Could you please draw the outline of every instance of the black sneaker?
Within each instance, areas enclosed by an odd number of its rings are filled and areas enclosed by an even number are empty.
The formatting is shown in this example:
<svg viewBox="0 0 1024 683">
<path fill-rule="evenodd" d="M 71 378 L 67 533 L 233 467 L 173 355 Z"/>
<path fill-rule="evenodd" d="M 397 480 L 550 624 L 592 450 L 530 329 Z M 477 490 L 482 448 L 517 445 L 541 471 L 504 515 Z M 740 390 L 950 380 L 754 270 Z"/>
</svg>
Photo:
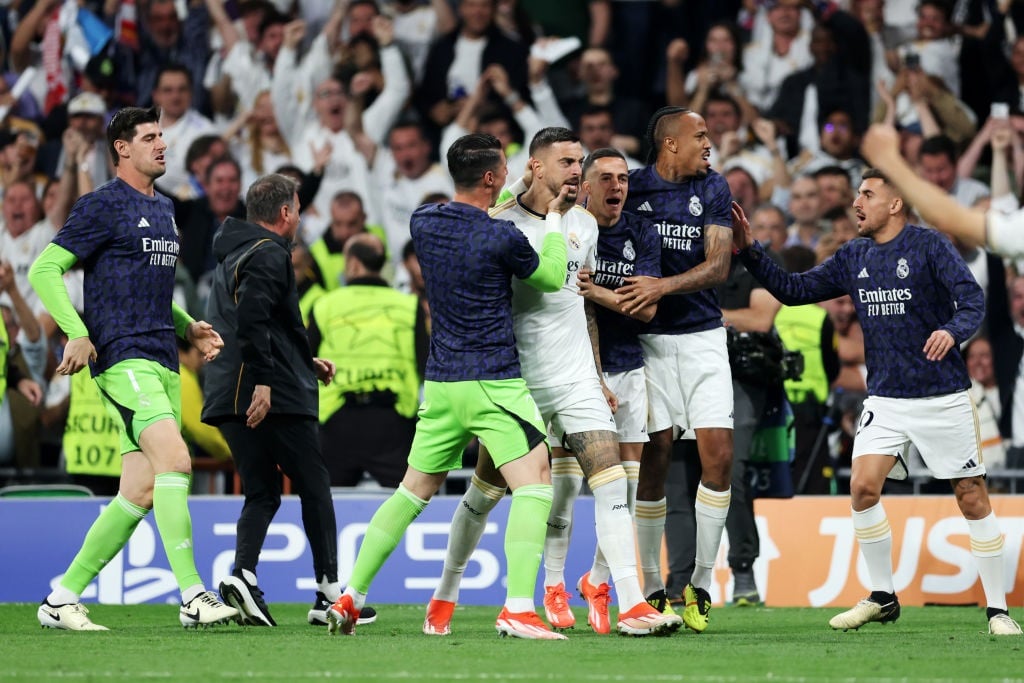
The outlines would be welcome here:
<svg viewBox="0 0 1024 683">
<path fill-rule="evenodd" d="M 318 591 L 313 604 L 307 615 L 307 620 L 310 625 L 319 626 L 324 626 L 328 624 L 326 616 L 326 610 L 333 604 L 328 600 L 323 592 Z M 365 606 L 360 611 L 359 617 L 357 620 L 357 625 L 364 625 L 374 623 L 377 619 L 377 613 L 373 607 Z"/>
<path fill-rule="evenodd" d="M 254 583 L 247 580 L 241 570 L 235 570 L 232 575 L 224 579 L 219 586 L 220 595 L 225 603 L 237 609 L 239 613 L 237 619 L 241 624 L 256 626 L 276 626 L 276 622 L 271 615 L 263 597 L 263 591 Z"/>
</svg>

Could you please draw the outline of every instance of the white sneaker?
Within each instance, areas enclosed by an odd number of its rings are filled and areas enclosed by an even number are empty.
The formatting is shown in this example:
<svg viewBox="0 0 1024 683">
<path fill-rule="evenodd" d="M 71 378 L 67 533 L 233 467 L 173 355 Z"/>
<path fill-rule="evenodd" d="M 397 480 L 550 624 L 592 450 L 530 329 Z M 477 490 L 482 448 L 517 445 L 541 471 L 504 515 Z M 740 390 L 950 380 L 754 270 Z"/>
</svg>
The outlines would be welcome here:
<svg viewBox="0 0 1024 683">
<path fill-rule="evenodd" d="M 855 630 L 870 622 L 888 623 L 896 621 L 900 615 L 900 606 L 898 600 L 894 597 L 892 601 L 883 605 L 870 599 L 863 599 L 852 608 L 835 616 L 829 621 L 829 625 L 836 630 Z"/>
<path fill-rule="evenodd" d="M 45 600 L 37 609 L 37 617 L 42 627 L 78 631 L 108 631 L 107 627 L 93 623 L 87 616 L 88 612 L 87 608 L 79 602 L 57 606 L 53 606 Z"/>
<path fill-rule="evenodd" d="M 1019 624 L 1008 615 L 1000 613 L 992 617 L 989 621 L 989 634 L 996 635 L 1022 635 L 1022 630 Z"/>
<path fill-rule="evenodd" d="M 188 603 L 181 606 L 179 613 L 180 622 L 184 628 L 192 628 L 226 623 L 239 617 L 238 609 L 223 604 L 212 591 L 205 591 L 194 598 Z"/>
</svg>

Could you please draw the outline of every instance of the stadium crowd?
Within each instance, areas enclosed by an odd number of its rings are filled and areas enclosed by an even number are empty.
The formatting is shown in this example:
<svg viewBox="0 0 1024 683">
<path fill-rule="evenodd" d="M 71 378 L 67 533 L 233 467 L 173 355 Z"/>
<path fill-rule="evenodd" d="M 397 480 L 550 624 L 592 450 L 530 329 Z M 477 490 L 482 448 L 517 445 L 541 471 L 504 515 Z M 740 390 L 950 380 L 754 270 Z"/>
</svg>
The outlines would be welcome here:
<svg viewBox="0 0 1024 683">
<path fill-rule="evenodd" d="M 320 393 L 321 447 L 336 487 L 371 481 L 392 489 L 401 478 L 413 432 L 430 328 L 430 304 L 410 239 L 409 220 L 417 206 L 448 201 L 455 191 L 446 166 L 446 151 L 466 133 L 491 133 L 503 144 L 512 181 L 526 169 L 529 143 L 540 129 L 558 125 L 577 132 L 585 152 L 611 147 L 621 151 L 630 169 L 642 168 L 653 149 L 647 121 L 663 104 L 689 108 L 705 118 L 712 147 L 710 160 L 750 219 L 753 234 L 791 273 L 808 270 L 858 235 L 852 205 L 865 163 L 858 154 L 860 138 L 872 121 L 897 126 L 902 154 L 924 176 L 966 206 L 1018 209 L 1024 174 L 1024 3 L 1009 0 L 726 0 L 711 2 L 668 0 L 227 0 L 13 0 L 0 8 L 3 77 L 0 81 L 0 286 L 8 383 L 0 411 L 0 481 L 29 481 L 56 470 L 102 494 L 113 494 L 120 469 L 116 431 L 88 374 L 55 375 L 65 340 L 27 281 L 29 268 L 63 224 L 77 199 L 115 177 L 104 129 L 123 105 L 159 106 L 167 167 L 156 188 L 173 200 L 181 245 L 176 257 L 176 301 L 197 319 L 204 318 L 215 269 L 214 236 L 226 218 L 246 218 L 245 195 L 255 178 L 277 171 L 298 181 L 301 220 L 291 262 L 314 353 L 334 360 L 340 372 Z M 733 278 L 719 290 L 730 335 L 730 360 L 737 383 L 785 382 L 795 433 L 795 460 L 745 445 L 734 457 L 760 473 L 756 495 L 834 493 L 841 489 L 866 384 L 863 335 L 849 296 L 808 306 L 775 306 L 755 324 L 729 310 L 753 308 L 755 297 Z M 1024 274 L 1019 263 L 956 243 L 987 298 L 983 330 L 964 347 L 989 470 L 1024 468 L 1024 373 Z M 231 492 L 229 446 L 217 429 L 201 422 L 203 356 L 181 343 L 183 432 L 197 462 L 194 491 Z M 352 284 L 387 286 L 367 301 L 345 294 Z M 354 248 L 361 233 L 375 234 L 385 252 Z M 675 468 L 693 459 L 684 433 L 675 450 Z M 81 272 L 65 275 L 68 290 L 81 301 Z M 778 416 L 761 401 L 759 432 Z"/>
</svg>

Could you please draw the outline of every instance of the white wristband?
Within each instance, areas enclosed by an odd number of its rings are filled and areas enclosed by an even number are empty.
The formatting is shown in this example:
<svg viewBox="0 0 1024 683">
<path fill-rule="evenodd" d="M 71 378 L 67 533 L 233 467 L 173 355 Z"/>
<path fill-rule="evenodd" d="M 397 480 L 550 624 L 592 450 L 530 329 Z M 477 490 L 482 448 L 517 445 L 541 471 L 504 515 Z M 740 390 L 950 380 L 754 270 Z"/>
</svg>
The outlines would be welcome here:
<svg viewBox="0 0 1024 683">
<path fill-rule="evenodd" d="M 556 233 L 561 234 L 561 221 L 562 215 L 556 212 L 552 211 L 547 213 L 545 224 L 547 233 Z"/>
</svg>

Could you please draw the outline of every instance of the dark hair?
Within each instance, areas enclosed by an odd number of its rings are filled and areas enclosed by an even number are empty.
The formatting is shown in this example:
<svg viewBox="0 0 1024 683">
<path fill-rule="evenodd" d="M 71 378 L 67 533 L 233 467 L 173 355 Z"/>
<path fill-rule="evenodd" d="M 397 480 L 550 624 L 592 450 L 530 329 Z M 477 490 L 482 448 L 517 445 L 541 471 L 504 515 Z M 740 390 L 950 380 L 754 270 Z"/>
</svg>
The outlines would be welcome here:
<svg viewBox="0 0 1024 683">
<path fill-rule="evenodd" d="M 578 118 L 578 123 L 581 122 L 584 117 L 588 116 L 607 115 L 613 119 L 613 126 L 614 124 L 614 118 L 612 110 L 609 106 L 603 105 L 587 104 L 581 111 Z"/>
<path fill-rule="evenodd" d="M 190 92 L 193 84 L 192 74 L 186 66 L 180 63 L 174 62 L 162 66 L 158 71 L 154 83 L 154 90 L 158 89 L 162 76 L 168 73 L 182 73 L 186 78 Z"/>
<path fill-rule="evenodd" d="M 836 165 L 828 165 L 822 167 L 811 173 L 811 176 L 816 179 L 816 180 L 826 176 L 845 176 L 852 186 L 852 183 L 849 174 L 843 167 Z"/>
<path fill-rule="evenodd" d="M 208 183 L 215 168 L 221 165 L 231 165 L 235 170 L 240 179 L 241 177 L 241 167 L 237 160 L 229 154 L 225 154 L 212 160 L 206 170 L 204 180 Z"/>
<path fill-rule="evenodd" d="M 149 123 L 159 124 L 160 118 L 160 107 L 154 106 L 149 108 L 127 107 L 121 109 L 115 113 L 107 127 L 107 135 L 108 147 L 114 166 L 119 165 L 119 157 L 114 143 L 119 140 L 131 143 L 136 134 L 138 125 Z"/>
<path fill-rule="evenodd" d="M 389 129 L 387 139 L 390 141 L 391 134 L 398 130 L 409 129 L 415 129 L 423 141 L 428 141 L 429 139 L 425 126 L 417 120 L 410 118 L 400 119 Z"/>
<path fill-rule="evenodd" d="M 734 44 L 734 53 L 732 64 L 738 74 L 743 71 L 743 65 L 742 61 L 744 40 L 743 41 L 741 30 L 737 24 L 732 21 L 727 20 L 724 20 L 713 23 L 704 33 L 705 38 L 700 58 L 699 63 L 703 64 L 709 57 L 706 48 L 706 36 L 712 30 L 716 28 L 724 28 L 729 32 Z"/>
<path fill-rule="evenodd" d="M 880 171 L 874 168 L 866 168 L 862 174 L 862 180 L 873 179 L 880 179 L 883 183 L 892 186 L 887 176 Z"/>
<path fill-rule="evenodd" d="M 790 273 L 803 273 L 813 268 L 816 264 L 816 253 L 811 249 L 802 245 L 793 245 L 784 248 L 780 251 L 779 255 L 786 271 Z"/>
<path fill-rule="evenodd" d="M 919 157 L 925 155 L 946 155 L 950 162 L 955 164 L 958 158 L 956 145 L 952 139 L 945 135 L 936 135 L 925 139 L 921 144 L 919 151 Z"/>
<path fill-rule="evenodd" d="M 625 156 L 617 150 L 612 148 L 601 148 L 588 155 L 583 161 L 581 177 L 586 178 L 589 170 L 597 160 L 604 158 L 617 158 L 626 161 Z"/>
<path fill-rule="evenodd" d="M 346 258 L 354 258 L 361 263 L 369 270 L 375 273 L 379 273 L 383 268 L 386 262 L 385 252 L 379 238 L 369 240 L 359 240 L 348 243 Z"/>
<path fill-rule="evenodd" d="M 952 22 L 953 8 L 952 4 L 946 0 L 920 0 L 917 7 L 918 13 L 922 7 L 931 6 L 942 12 L 947 23 Z"/>
<path fill-rule="evenodd" d="M 401 257 L 403 261 L 404 261 L 413 256 L 416 256 L 415 246 L 413 240 L 409 239 L 405 244 L 402 249 L 401 253 Z"/>
<path fill-rule="evenodd" d="M 759 183 L 752 173 L 743 166 L 739 164 L 737 164 L 723 171 L 722 175 L 725 177 L 732 173 L 739 172 L 745 175 L 752 185 L 756 193 L 759 192 L 760 187 Z"/>
<path fill-rule="evenodd" d="M 729 95 L 716 90 L 713 90 L 708 96 L 705 101 L 703 112 L 707 112 L 707 106 L 713 102 L 727 103 L 732 109 L 737 118 L 742 118 L 742 111 L 739 104 L 736 99 Z"/>
<path fill-rule="evenodd" d="M 219 135 L 213 134 L 198 136 L 188 147 L 185 158 L 185 168 L 189 169 L 194 162 L 201 157 L 209 153 L 210 149 L 218 142 L 226 142 Z"/>
<path fill-rule="evenodd" d="M 546 127 L 537 132 L 531 141 L 529 147 L 529 153 L 531 157 L 536 155 L 538 151 L 550 147 L 555 144 L 564 142 L 575 143 L 579 143 L 579 138 L 577 134 L 570 129 L 562 127 Z"/>
<path fill-rule="evenodd" d="M 356 192 L 349 190 L 341 190 L 334 194 L 331 199 L 331 204 L 338 204 L 355 203 L 359 205 L 359 209 L 365 213 L 365 207 L 362 197 Z"/>
<path fill-rule="evenodd" d="M 287 24 L 289 20 L 288 16 L 282 13 L 273 6 L 266 11 L 258 26 L 258 36 L 261 40 L 267 29 L 275 25 L 279 25 Z"/>
<path fill-rule="evenodd" d="M 662 141 L 665 136 L 665 126 L 667 125 L 662 122 L 665 117 L 691 113 L 690 110 L 684 107 L 676 106 L 665 106 L 656 111 L 649 120 L 645 134 L 646 141 L 650 146 L 647 159 L 647 164 L 653 164 L 656 160 L 662 146 Z"/>
<path fill-rule="evenodd" d="M 247 221 L 260 224 L 271 225 L 277 221 L 281 207 L 287 205 L 297 210 L 294 200 L 298 185 L 293 179 L 279 174 L 270 174 L 258 178 L 251 184 L 247 192 L 245 201 L 247 213 Z"/>
<path fill-rule="evenodd" d="M 827 210 L 822 216 L 823 220 L 833 222 L 839 219 L 846 218 L 848 217 L 846 207 L 840 206 L 836 206 Z"/>
<path fill-rule="evenodd" d="M 902 200 L 901 213 L 905 216 L 909 215 L 910 211 L 910 207 L 897 188 L 892 184 L 887 176 L 877 169 L 871 168 L 866 168 L 862 174 L 862 180 L 873 179 L 871 178 L 879 179 L 886 185 L 893 194 Z"/>
<path fill-rule="evenodd" d="M 457 189 L 470 189 L 477 186 L 486 172 L 495 170 L 503 161 L 501 142 L 491 134 L 475 133 L 458 138 L 448 151 L 447 158 L 450 174 Z"/>
</svg>

